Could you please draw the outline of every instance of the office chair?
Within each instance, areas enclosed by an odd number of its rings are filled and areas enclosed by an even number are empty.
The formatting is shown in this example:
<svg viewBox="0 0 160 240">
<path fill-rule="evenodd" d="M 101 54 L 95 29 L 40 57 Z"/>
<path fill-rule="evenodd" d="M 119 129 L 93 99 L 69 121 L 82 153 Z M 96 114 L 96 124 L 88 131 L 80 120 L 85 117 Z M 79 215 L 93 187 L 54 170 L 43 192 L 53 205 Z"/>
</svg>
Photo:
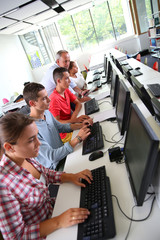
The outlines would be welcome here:
<svg viewBox="0 0 160 240">
<path fill-rule="evenodd" d="M 157 71 L 158 71 L 158 62 L 156 61 L 153 65 L 153 69 Z"/>
<path fill-rule="evenodd" d="M 8 102 L 9 102 L 9 100 L 5 98 L 2 99 L 4 105 L 5 104 Z"/>
<path fill-rule="evenodd" d="M 147 62 L 148 64 L 148 60 L 147 57 L 145 57 L 144 62 L 145 65 L 148 65 Z"/>
<path fill-rule="evenodd" d="M 87 72 L 89 71 L 85 64 L 82 65 L 85 67 L 85 68 Z"/>
<path fill-rule="evenodd" d="M 139 53 L 136 57 L 136 60 L 141 62 L 141 55 Z"/>
<path fill-rule="evenodd" d="M 83 71 L 81 72 L 85 80 L 86 80 L 87 76 L 87 72 L 85 71 Z"/>
</svg>

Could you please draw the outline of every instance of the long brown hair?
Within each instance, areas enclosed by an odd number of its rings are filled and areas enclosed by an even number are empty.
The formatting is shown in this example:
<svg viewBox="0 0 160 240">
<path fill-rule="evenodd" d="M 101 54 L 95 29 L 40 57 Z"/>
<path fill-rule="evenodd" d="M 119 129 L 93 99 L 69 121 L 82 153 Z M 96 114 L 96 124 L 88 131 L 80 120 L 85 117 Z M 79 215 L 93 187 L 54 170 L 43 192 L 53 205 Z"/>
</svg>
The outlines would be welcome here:
<svg viewBox="0 0 160 240">
<path fill-rule="evenodd" d="M 16 145 L 17 141 L 25 127 L 31 124 L 34 120 L 34 119 L 28 116 L 21 113 L 15 112 L 11 112 L 13 113 L 8 113 L 0 119 L 0 154 L 2 155 L 4 152 L 3 144 L 6 142 L 7 142 L 14 145 L 15 143 Z"/>
</svg>

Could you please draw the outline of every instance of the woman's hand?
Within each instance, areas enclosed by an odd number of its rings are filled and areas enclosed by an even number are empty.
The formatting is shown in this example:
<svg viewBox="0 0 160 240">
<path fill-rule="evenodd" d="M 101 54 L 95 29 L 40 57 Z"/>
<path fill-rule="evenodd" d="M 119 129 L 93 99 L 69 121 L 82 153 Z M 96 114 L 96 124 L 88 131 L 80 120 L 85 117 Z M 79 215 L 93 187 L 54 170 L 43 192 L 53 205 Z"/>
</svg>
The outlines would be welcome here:
<svg viewBox="0 0 160 240">
<path fill-rule="evenodd" d="M 57 218 L 57 222 L 59 226 L 59 228 L 64 228 L 77 224 L 84 222 L 88 217 L 88 216 L 90 213 L 87 209 L 83 208 L 73 208 L 69 209 L 60 215 L 55 218 Z"/>
<path fill-rule="evenodd" d="M 90 170 L 86 169 L 87 170 L 84 170 L 78 173 L 74 174 L 73 175 L 71 181 L 75 184 L 82 187 L 85 187 L 85 183 L 84 185 L 81 181 L 81 179 L 85 179 L 87 182 L 91 184 L 92 179 L 93 181 L 92 175 Z"/>
<path fill-rule="evenodd" d="M 62 182 L 71 182 L 75 184 L 76 185 L 83 187 L 85 187 L 85 184 L 82 183 L 81 180 L 82 179 L 86 180 L 90 185 L 93 178 L 90 170 L 86 169 L 87 170 L 84 170 L 80 172 L 75 174 L 63 173 L 61 177 Z"/>
</svg>

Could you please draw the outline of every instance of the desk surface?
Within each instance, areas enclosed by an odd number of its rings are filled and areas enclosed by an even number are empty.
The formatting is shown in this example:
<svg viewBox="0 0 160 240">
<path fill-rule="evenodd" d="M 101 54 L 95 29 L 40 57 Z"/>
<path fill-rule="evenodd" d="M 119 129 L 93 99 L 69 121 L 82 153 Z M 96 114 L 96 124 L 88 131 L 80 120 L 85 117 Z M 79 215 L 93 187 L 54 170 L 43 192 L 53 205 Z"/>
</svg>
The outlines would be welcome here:
<svg viewBox="0 0 160 240">
<path fill-rule="evenodd" d="M 122 209 L 126 214 L 127 216 L 131 216 L 132 208 L 135 205 L 126 169 L 125 164 L 116 164 L 115 162 L 111 163 L 109 160 L 108 153 L 106 151 L 103 157 L 95 161 L 91 162 L 88 160 L 89 154 L 85 155 L 82 155 L 82 146 L 80 143 L 75 149 L 73 153 L 68 155 L 66 161 L 64 171 L 76 173 L 86 168 L 93 169 L 100 166 L 105 165 L 107 173 L 110 179 L 111 183 L 111 187 L 112 193 L 118 197 Z M 160 210 L 158 206 L 157 202 L 155 202 L 152 212 L 151 216 L 146 221 L 142 222 L 132 222 L 131 231 L 130 229 L 129 238 L 131 240 L 151 240 L 149 239 L 159 240 L 160 234 L 159 221 L 160 223 Z M 65 183 L 60 186 L 53 214 L 53 216 L 57 216 L 69 208 L 75 207 L 79 207 L 80 195 L 80 188 L 70 183 Z M 124 240 L 127 234 L 130 222 L 120 211 L 117 205 L 115 198 L 112 198 L 113 202 L 114 215 L 115 217 L 116 233 L 115 240 Z M 46 240 L 64 240 L 77 240 L 77 226 L 73 226 L 68 228 L 58 230 L 48 236 Z M 155 132 L 159 132 L 159 127 L 127 81 L 128 80 L 122 79 L 125 81 L 131 92 L 131 95 L 135 102 L 143 113 L 148 121 L 152 126 Z M 117 124 L 106 121 L 101 123 L 103 132 L 109 141 L 114 135 L 114 140 L 118 141 L 121 137 L 119 134 Z M 134 208 L 133 219 L 143 219 L 148 215 L 150 208 L 152 200 L 150 199 L 149 201 L 145 202 L 143 206 Z M 100 111 L 112 108 L 110 104 L 104 102 L 104 103 L 100 105 Z M 113 144 L 104 141 L 104 152 Z M 99 91 L 93 94 L 97 95 L 100 91 L 108 90 L 108 84 L 101 90 L 97 90 Z M 84 108 L 82 108 L 80 114 L 84 113 Z M 73 136 L 77 135 L 77 131 L 74 131 Z M 158 133 L 158 134 L 160 138 L 160 133 Z M 101 102 L 105 100 L 101 100 Z"/>
</svg>

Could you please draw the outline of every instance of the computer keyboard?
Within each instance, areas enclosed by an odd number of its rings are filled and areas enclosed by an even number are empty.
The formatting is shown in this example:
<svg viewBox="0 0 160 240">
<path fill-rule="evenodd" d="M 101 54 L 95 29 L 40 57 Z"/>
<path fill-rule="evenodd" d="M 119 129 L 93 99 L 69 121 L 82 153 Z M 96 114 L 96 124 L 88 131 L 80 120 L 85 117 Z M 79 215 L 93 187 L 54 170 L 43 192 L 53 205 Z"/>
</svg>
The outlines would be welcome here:
<svg viewBox="0 0 160 240">
<path fill-rule="evenodd" d="M 147 87 L 148 85 L 149 89 L 154 96 L 156 97 L 160 97 L 160 84 L 148 84 Z"/>
<path fill-rule="evenodd" d="M 98 111 L 99 111 L 99 107 L 97 99 L 96 101 L 95 98 L 92 98 L 92 99 L 84 103 L 85 113 L 85 115 L 89 115 Z"/>
<path fill-rule="evenodd" d="M 82 155 L 87 154 L 102 148 L 104 147 L 104 143 L 103 138 L 102 129 L 99 123 L 100 122 L 97 122 L 93 124 L 91 128 L 91 133 L 83 142 Z"/>
<path fill-rule="evenodd" d="M 110 183 L 109 177 L 106 176 L 106 173 L 105 166 L 103 166 L 90 171 L 92 172 L 93 180 L 91 184 L 90 184 L 84 180 L 81 182 L 85 183 L 86 187 L 81 189 L 80 203 L 80 207 L 85 208 L 87 208 L 90 212 L 90 214 L 88 218 L 85 222 L 78 225 L 78 235 L 77 240 L 93 240 L 91 239 L 99 240 L 103 240 L 107 239 L 112 238 L 114 237 L 116 233 L 112 202 Z"/>
<path fill-rule="evenodd" d="M 132 70 L 130 70 L 130 74 L 136 77 L 137 76 L 143 75 L 141 74 L 143 73 L 138 70 L 134 69 Z"/>
<path fill-rule="evenodd" d="M 95 76 L 94 74 L 93 81 L 93 82 L 96 81 L 100 80 L 100 74 L 96 74 Z"/>
</svg>

